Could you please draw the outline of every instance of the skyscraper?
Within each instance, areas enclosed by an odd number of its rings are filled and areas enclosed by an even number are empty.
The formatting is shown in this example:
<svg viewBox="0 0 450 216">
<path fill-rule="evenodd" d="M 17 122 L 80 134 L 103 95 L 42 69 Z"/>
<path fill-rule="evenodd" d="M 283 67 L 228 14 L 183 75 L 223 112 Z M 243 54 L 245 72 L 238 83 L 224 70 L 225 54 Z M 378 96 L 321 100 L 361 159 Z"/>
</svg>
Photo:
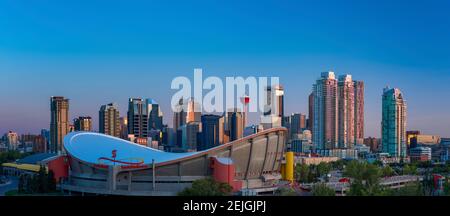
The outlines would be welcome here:
<svg viewBox="0 0 450 216">
<path fill-rule="evenodd" d="M 130 98 L 129 100 L 128 113 L 128 135 L 132 134 L 136 138 L 147 138 L 148 136 L 148 111 L 146 103 L 143 99 L 137 98 Z"/>
<path fill-rule="evenodd" d="M 198 145 L 197 147 L 198 143 L 199 133 L 201 133 L 201 123 L 199 122 L 190 122 L 186 124 L 182 126 L 181 126 L 180 130 L 182 135 L 181 142 L 181 148 L 186 151 L 191 152 L 193 151 L 197 151 Z"/>
<path fill-rule="evenodd" d="M 106 105 L 102 105 L 99 111 L 99 132 L 105 134 L 112 136 L 119 137 L 121 137 L 121 132 L 120 115 L 117 104 L 113 103 L 110 103 Z"/>
<path fill-rule="evenodd" d="M 128 120 L 127 116 L 123 116 L 125 117 L 121 117 L 119 118 L 120 126 L 120 138 L 125 139 L 129 138 L 128 137 Z"/>
<path fill-rule="evenodd" d="M 314 119 L 313 115 L 314 111 L 314 93 L 312 92 L 308 97 L 308 116 L 307 125 L 307 129 L 311 131 L 313 130 L 313 123 Z"/>
<path fill-rule="evenodd" d="M 294 113 L 289 116 L 288 117 L 286 121 L 285 119 L 285 128 L 286 126 L 289 130 L 289 133 L 291 138 L 297 135 L 298 134 L 302 133 L 302 132 L 306 127 L 306 116 L 300 113 Z"/>
<path fill-rule="evenodd" d="M 351 75 L 343 75 L 339 77 L 338 86 L 338 148 L 351 148 L 355 143 L 355 114 L 354 107 L 355 109 L 354 84 Z"/>
<path fill-rule="evenodd" d="M 363 141 L 364 139 L 364 132 L 365 128 L 364 115 L 364 106 L 365 102 L 364 97 L 364 82 L 362 81 L 354 81 L 354 91 L 355 91 L 354 95 L 355 99 L 354 98 L 355 104 L 354 110 L 355 112 L 355 122 L 354 126 L 355 126 L 354 132 L 355 136 L 355 142 L 353 143 L 360 144 L 362 139 Z"/>
<path fill-rule="evenodd" d="M 201 122 L 201 115 L 202 111 L 199 103 L 196 102 L 194 98 L 192 98 L 188 100 L 186 114 L 186 123 L 195 122 Z"/>
<path fill-rule="evenodd" d="M 327 72 L 323 72 L 320 77 L 313 86 L 313 95 L 314 101 L 313 110 L 313 132 L 313 142 L 314 148 L 319 149 L 332 149 L 337 147 L 338 139 L 338 116 L 337 118 L 338 104 L 337 96 L 338 90 L 338 81 L 336 80 L 334 72 L 331 71 Z"/>
<path fill-rule="evenodd" d="M 81 116 L 79 117 L 74 119 L 74 127 L 75 131 L 92 131 L 92 118 L 88 116 Z"/>
<path fill-rule="evenodd" d="M 406 102 L 403 95 L 400 90 L 396 88 L 390 89 L 386 87 L 383 92 L 382 101 L 382 121 L 381 125 L 382 129 L 382 149 L 384 153 L 389 153 L 390 156 L 399 157 L 404 157 L 407 155 L 406 136 L 406 113 Z"/>
<path fill-rule="evenodd" d="M 202 129 L 201 138 L 202 136 L 201 145 L 197 146 L 197 150 L 202 151 L 200 150 L 205 150 L 210 148 L 215 147 L 221 144 L 221 129 L 223 129 L 220 124 L 224 122 L 223 121 L 219 121 L 224 117 L 222 116 L 217 115 L 213 115 L 207 114 L 209 115 L 203 115 L 201 116 L 202 124 Z"/>
<path fill-rule="evenodd" d="M 182 125 L 186 124 L 186 111 L 184 107 L 185 105 L 185 101 L 181 98 L 178 103 L 174 108 L 173 125 L 174 130 L 177 131 Z"/>
<path fill-rule="evenodd" d="M 158 103 L 155 100 L 151 99 L 146 99 L 147 108 L 148 114 L 148 129 L 151 130 L 151 129 L 155 130 L 159 130 L 161 131 L 163 127 L 163 114 Z"/>
<path fill-rule="evenodd" d="M 261 118 L 261 122 L 265 130 L 266 129 L 284 126 L 284 88 L 280 85 L 270 86 L 266 87 L 266 98 L 263 115 Z"/>
<path fill-rule="evenodd" d="M 226 121 L 225 130 L 229 137 L 229 142 L 239 139 L 243 137 L 244 127 L 244 121 L 242 112 L 237 108 L 233 108 L 235 109 L 230 109 L 226 114 Z"/>
<path fill-rule="evenodd" d="M 420 134 L 420 131 L 407 131 L 406 134 L 406 139 L 407 149 L 418 147 L 416 146 L 417 142 L 417 136 L 421 135 Z"/>
<path fill-rule="evenodd" d="M 6 144 L 9 150 L 17 150 L 19 146 L 19 137 L 17 133 L 15 132 L 9 131 L 6 135 Z"/>
<path fill-rule="evenodd" d="M 58 153 L 62 152 L 63 139 L 65 135 L 69 133 L 69 100 L 63 97 L 57 96 L 52 96 L 50 100 L 51 117 L 50 126 L 50 151 L 54 153 Z"/>
<path fill-rule="evenodd" d="M 313 129 L 312 131 L 314 147 L 318 149 L 351 148 L 356 144 L 362 144 L 364 137 L 364 83 L 361 81 L 354 81 L 351 75 L 343 75 L 336 79 L 334 72 L 323 72 L 321 78 L 317 80 L 315 85 L 313 85 L 313 94 L 309 96 L 309 100 L 310 118 L 313 119 L 310 123 Z"/>
<path fill-rule="evenodd" d="M 45 142 L 45 149 L 46 153 L 48 151 L 50 147 L 49 148 L 50 140 L 50 131 L 46 129 L 41 129 L 41 136 L 44 138 Z"/>
</svg>

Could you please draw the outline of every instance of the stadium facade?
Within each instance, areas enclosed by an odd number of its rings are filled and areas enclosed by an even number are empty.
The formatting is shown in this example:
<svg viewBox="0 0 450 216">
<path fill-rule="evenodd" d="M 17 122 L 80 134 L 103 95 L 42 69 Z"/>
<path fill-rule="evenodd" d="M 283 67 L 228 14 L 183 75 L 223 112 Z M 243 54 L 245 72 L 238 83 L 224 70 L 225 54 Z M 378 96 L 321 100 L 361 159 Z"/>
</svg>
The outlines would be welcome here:
<svg viewBox="0 0 450 216">
<path fill-rule="evenodd" d="M 94 194 L 121 195 L 150 196 L 167 196 L 174 195 L 186 188 L 191 186 L 193 181 L 210 177 L 217 181 L 230 184 L 235 192 L 252 190 L 257 191 L 263 191 L 269 188 L 273 188 L 281 178 L 280 172 L 285 148 L 287 130 L 283 128 L 273 128 L 204 151 L 184 153 L 173 153 L 161 151 L 107 135 L 89 132 L 76 132 L 68 134 L 64 139 L 64 148 L 66 153 L 65 164 L 68 170 L 67 176 L 59 183 L 64 191 Z"/>
</svg>

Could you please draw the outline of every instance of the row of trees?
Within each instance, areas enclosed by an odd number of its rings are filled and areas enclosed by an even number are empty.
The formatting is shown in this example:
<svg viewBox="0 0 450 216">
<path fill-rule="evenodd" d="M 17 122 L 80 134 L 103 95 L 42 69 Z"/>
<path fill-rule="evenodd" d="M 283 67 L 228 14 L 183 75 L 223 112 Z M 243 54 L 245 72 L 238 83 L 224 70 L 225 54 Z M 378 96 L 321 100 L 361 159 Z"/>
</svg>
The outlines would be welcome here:
<svg viewBox="0 0 450 216">
<path fill-rule="evenodd" d="M 37 174 L 33 175 L 22 175 L 19 177 L 18 190 L 19 194 L 28 194 L 45 193 L 49 193 L 56 192 L 56 182 L 54 178 L 54 173 L 50 170 L 47 174 L 45 166 L 41 166 L 39 171 Z"/>
<path fill-rule="evenodd" d="M 16 160 L 27 156 L 31 154 L 29 153 L 21 153 L 18 151 L 7 151 L 5 152 L 1 152 L 0 155 L 0 164 L 10 162 L 12 162 Z"/>
<path fill-rule="evenodd" d="M 374 164 L 369 164 L 366 162 L 351 161 L 344 170 L 344 176 L 352 178 L 352 182 L 347 195 L 352 196 L 428 196 L 433 195 L 434 187 L 433 179 L 431 173 L 425 174 L 424 179 L 422 182 L 417 181 L 409 184 L 399 189 L 392 189 L 384 187 L 379 184 L 382 177 L 390 176 L 396 171 L 388 166 L 381 168 Z M 406 164 L 396 172 L 402 172 L 403 175 L 417 175 L 417 168 L 415 164 L 410 165 Z"/>
<path fill-rule="evenodd" d="M 313 165 L 299 164 L 295 167 L 294 175 L 297 182 L 302 183 L 309 183 L 316 182 L 319 178 L 324 176 L 328 174 L 331 170 L 332 168 L 331 164 L 325 163 L 323 162 L 317 165 Z"/>
<path fill-rule="evenodd" d="M 316 166 L 312 165 L 299 164 L 296 166 L 295 173 L 296 180 L 300 183 L 311 183 L 318 182 L 319 178 L 324 176 L 332 170 L 342 170 L 344 176 L 352 179 L 350 189 L 346 194 L 350 196 L 422 196 L 433 195 L 434 188 L 434 184 L 431 173 L 436 173 L 436 166 L 431 170 L 428 163 L 399 164 L 393 167 L 389 166 L 384 166 L 380 163 L 370 164 L 366 162 L 340 160 L 329 164 L 322 163 Z M 390 177 L 396 175 L 418 175 L 418 167 L 428 170 L 423 181 L 409 184 L 402 188 L 394 190 L 380 186 L 381 177 Z M 313 196 L 335 196 L 335 191 L 322 183 L 316 183 L 312 189 Z M 450 195 L 449 182 L 444 183 L 444 195 Z M 448 164 L 439 167 L 439 169 L 446 171 Z"/>
<path fill-rule="evenodd" d="M 194 181 L 191 187 L 185 189 L 178 194 L 180 196 L 226 196 L 231 195 L 232 189 L 232 188 L 229 184 L 217 182 L 214 179 L 210 178 L 205 178 L 207 179 L 203 179 Z"/>
<path fill-rule="evenodd" d="M 395 190 L 381 186 L 380 183 L 382 177 L 388 177 L 400 174 L 405 175 L 417 175 L 417 167 L 426 167 L 428 164 L 402 164 L 402 166 L 391 167 L 376 163 L 372 164 L 355 160 L 351 161 L 340 160 L 332 163 L 322 163 L 315 165 L 298 164 L 295 169 L 295 177 L 298 182 L 303 183 L 312 183 L 316 182 L 321 178 L 325 176 L 332 170 L 343 170 L 343 176 L 351 178 L 350 190 L 346 194 L 350 196 L 423 196 L 432 195 L 434 188 L 434 184 L 431 171 L 425 175 L 425 179 L 421 182 L 417 182 L 411 183 L 402 188 Z M 231 195 L 232 187 L 225 183 L 220 183 L 211 178 L 199 180 L 193 182 L 192 187 L 186 189 L 179 193 L 180 196 L 222 196 Z M 335 191 L 324 183 L 315 183 L 312 189 L 313 196 L 335 196 Z M 290 187 L 283 187 L 276 191 L 276 195 L 285 196 L 294 196 L 298 193 Z M 444 195 L 450 195 L 450 184 L 447 180 L 444 186 Z"/>
<path fill-rule="evenodd" d="M 13 150 L 15 151 L 12 151 L 0 152 L 0 175 L 4 174 L 3 173 L 3 168 L 2 164 L 4 163 L 11 162 L 17 161 L 15 160 L 20 159 L 27 156 L 31 154 L 32 153 L 23 153 Z"/>
</svg>

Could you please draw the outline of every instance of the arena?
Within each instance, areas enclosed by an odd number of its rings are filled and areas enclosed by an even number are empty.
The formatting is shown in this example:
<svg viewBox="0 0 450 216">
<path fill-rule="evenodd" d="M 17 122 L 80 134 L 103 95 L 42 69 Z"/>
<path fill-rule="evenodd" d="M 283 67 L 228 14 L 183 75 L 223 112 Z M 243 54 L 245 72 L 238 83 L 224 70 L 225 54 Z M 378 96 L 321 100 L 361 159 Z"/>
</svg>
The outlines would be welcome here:
<svg viewBox="0 0 450 216">
<path fill-rule="evenodd" d="M 120 195 L 149 196 L 172 196 L 186 188 L 191 186 L 193 181 L 204 178 L 211 177 L 218 181 L 230 184 L 235 192 L 252 190 L 261 192 L 274 187 L 281 178 L 280 170 L 285 148 L 286 128 L 272 128 L 247 137 L 200 152 L 178 153 L 173 153 L 161 151 L 107 135 L 89 132 L 76 132 L 68 134 L 64 139 L 64 148 L 67 155 L 65 161 L 68 171 L 67 177 L 60 182 L 61 188 L 69 193 Z"/>
</svg>

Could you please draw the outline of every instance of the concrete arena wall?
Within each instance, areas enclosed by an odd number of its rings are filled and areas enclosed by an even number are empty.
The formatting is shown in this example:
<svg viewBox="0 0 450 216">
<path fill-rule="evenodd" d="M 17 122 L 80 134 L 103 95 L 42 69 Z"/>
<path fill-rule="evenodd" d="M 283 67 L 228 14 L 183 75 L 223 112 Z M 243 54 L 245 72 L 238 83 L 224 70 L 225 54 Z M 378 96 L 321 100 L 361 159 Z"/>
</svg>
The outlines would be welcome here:
<svg viewBox="0 0 450 216">
<path fill-rule="evenodd" d="M 236 169 L 236 174 L 235 179 L 243 181 L 243 188 L 254 188 L 267 186 L 271 186 L 269 182 L 265 182 L 261 176 L 279 172 L 282 158 L 285 147 L 286 128 L 274 128 L 240 139 L 192 156 L 173 161 L 163 163 L 155 164 L 155 183 L 153 183 L 153 168 L 137 169 L 130 169 L 124 170 L 119 167 L 110 167 L 107 169 L 95 167 L 94 165 L 80 160 L 69 155 L 70 172 L 68 181 L 63 185 L 67 190 L 88 192 L 97 191 L 96 193 L 103 194 L 144 195 L 173 195 L 187 187 L 191 186 L 192 182 L 212 175 L 212 170 L 210 166 L 211 157 L 228 157 L 232 159 Z"/>
</svg>

